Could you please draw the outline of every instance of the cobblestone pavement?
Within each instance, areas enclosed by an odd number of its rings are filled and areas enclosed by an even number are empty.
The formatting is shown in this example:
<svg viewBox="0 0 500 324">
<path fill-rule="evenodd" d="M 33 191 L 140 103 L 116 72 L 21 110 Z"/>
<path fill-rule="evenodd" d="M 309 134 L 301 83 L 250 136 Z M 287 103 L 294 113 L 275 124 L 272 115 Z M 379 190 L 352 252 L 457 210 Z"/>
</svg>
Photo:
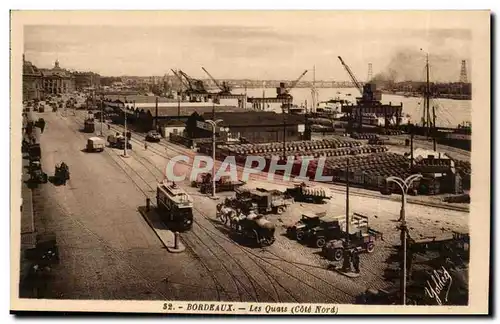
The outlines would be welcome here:
<svg viewBox="0 0 500 324">
<path fill-rule="evenodd" d="M 154 234 L 136 209 L 145 204 L 145 194 L 154 197 L 155 184 L 163 178 L 163 168 L 170 157 L 188 150 L 169 143 L 151 144 L 146 151 L 141 144 L 144 138 L 134 133 L 133 148 L 128 159 L 120 158 L 120 151 L 108 148 L 103 153 L 87 154 L 82 151 L 89 135 L 79 132 L 83 119 L 79 116 L 62 117 L 46 113 L 47 127 L 42 139 L 43 164 L 51 176 L 54 164 L 64 160 L 70 167 L 71 179 L 66 186 L 55 187 L 49 183 L 40 191 L 45 210 L 40 220 L 45 228 L 56 232 L 61 249 L 61 264 L 56 270 L 45 296 L 50 298 L 127 299 L 175 299 L 298 302 L 325 302 L 352 303 L 355 296 L 369 287 L 381 288 L 387 285 L 382 276 L 390 245 L 397 243 L 396 222 L 400 204 L 393 201 L 379 201 L 374 198 L 352 197 L 351 202 L 352 210 L 370 215 L 370 225 L 384 232 L 385 242 L 381 242 L 373 254 L 364 254 L 361 259 L 361 277 L 355 279 L 347 278 L 326 269 L 330 262 L 321 257 L 318 250 L 300 244 L 284 236 L 285 226 L 296 221 L 304 210 L 343 212 L 344 198 L 339 194 L 326 205 L 296 204 L 281 216 L 268 216 L 278 225 L 275 244 L 265 249 L 249 247 L 247 243 L 232 235 L 227 228 L 214 219 L 216 202 L 190 188 L 189 181 L 180 184 L 195 197 L 195 224 L 192 230 L 181 235 L 187 248 L 186 253 L 170 254 L 164 250 Z M 466 227 L 469 216 L 465 213 L 437 211 L 429 207 L 413 205 L 407 209 L 412 229 L 431 227 L 440 232 L 439 226 L 455 229 Z"/>
<path fill-rule="evenodd" d="M 209 299 L 215 294 L 203 281 L 190 279 L 203 276 L 196 266 L 192 266 L 193 258 L 187 254 L 172 255 L 167 252 L 137 210 L 138 206 L 144 205 L 144 199 L 127 177 L 114 166 L 114 162 L 105 154 L 87 154 L 82 151 L 86 143 L 87 134 L 80 133 L 73 122 L 52 113 L 44 113 L 43 117 L 48 122 L 42 138 L 43 167 L 49 176 L 53 175 L 55 164 L 64 161 L 70 168 L 71 177 L 66 186 L 55 186 L 49 183 L 40 187 L 35 197 L 36 223 L 37 232 L 52 231 L 57 234 L 61 263 L 53 270 L 46 288 L 39 297 L 50 298 L 93 299 Z M 163 280 L 171 274 L 175 274 L 169 285 Z M 201 286 L 195 290 L 193 286 Z"/>
</svg>

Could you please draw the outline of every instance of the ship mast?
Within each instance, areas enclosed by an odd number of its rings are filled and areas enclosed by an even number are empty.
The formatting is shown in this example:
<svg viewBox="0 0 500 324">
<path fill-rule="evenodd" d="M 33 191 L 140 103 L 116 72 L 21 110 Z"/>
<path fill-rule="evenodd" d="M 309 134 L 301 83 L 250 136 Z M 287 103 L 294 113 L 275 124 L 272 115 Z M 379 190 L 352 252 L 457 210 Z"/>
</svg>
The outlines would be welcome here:
<svg viewBox="0 0 500 324">
<path fill-rule="evenodd" d="M 317 102 L 317 91 L 315 85 L 316 82 L 315 77 L 315 64 L 313 67 L 313 79 L 311 92 L 312 96 L 312 103 L 311 112 L 316 112 Z"/>
<path fill-rule="evenodd" d="M 426 85 L 424 95 L 425 102 L 424 105 L 424 116 L 423 118 L 424 126 L 426 129 L 427 137 L 432 136 L 433 140 L 433 150 L 436 151 L 436 140 L 435 136 L 436 130 L 436 114 L 434 104 L 432 110 L 432 117 L 430 111 L 430 98 L 431 94 L 430 89 L 430 82 L 429 69 L 430 71 L 429 62 L 429 55 L 430 54 L 426 53 Z"/>
</svg>

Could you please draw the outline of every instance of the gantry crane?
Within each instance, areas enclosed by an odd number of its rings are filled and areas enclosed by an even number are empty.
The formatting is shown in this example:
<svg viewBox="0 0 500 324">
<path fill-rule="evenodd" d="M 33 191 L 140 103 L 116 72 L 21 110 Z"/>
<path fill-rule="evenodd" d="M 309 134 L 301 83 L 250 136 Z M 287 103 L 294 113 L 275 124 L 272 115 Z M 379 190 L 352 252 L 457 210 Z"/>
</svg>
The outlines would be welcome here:
<svg viewBox="0 0 500 324">
<path fill-rule="evenodd" d="M 221 91 L 217 94 L 224 95 L 231 95 L 231 89 L 227 82 L 223 81 L 222 84 L 222 85 L 218 83 L 216 79 L 203 67 L 202 68 L 203 70 L 210 78 L 220 90 Z"/>
</svg>

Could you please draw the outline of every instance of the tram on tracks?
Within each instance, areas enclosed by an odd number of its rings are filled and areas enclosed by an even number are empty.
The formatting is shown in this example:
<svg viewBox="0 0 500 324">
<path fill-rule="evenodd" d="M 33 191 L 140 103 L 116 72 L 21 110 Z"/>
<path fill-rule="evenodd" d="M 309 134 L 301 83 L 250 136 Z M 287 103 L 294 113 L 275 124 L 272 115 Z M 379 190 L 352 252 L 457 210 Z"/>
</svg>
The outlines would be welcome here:
<svg viewBox="0 0 500 324">
<path fill-rule="evenodd" d="M 186 191 L 179 187 L 174 183 L 169 183 L 165 181 L 157 185 L 157 202 L 158 212 L 162 220 L 166 223 L 169 228 L 181 231 L 189 230 L 193 224 L 193 201 L 190 195 Z"/>
</svg>

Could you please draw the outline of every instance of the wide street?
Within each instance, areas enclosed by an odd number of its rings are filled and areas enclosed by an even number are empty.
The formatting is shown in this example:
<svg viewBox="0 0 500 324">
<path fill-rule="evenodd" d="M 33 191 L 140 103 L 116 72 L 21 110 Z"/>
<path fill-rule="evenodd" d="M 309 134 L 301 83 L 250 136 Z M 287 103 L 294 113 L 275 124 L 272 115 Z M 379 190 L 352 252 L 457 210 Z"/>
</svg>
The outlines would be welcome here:
<svg viewBox="0 0 500 324">
<path fill-rule="evenodd" d="M 190 150 L 163 141 L 157 144 L 150 144 L 147 150 L 143 147 L 143 137 L 134 133 L 129 159 L 121 157 L 122 151 L 107 147 L 103 153 L 87 153 L 83 150 L 90 135 L 83 133 L 83 112 L 77 111 L 75 115 L 48 112 L 41 114 L 47 123 L 41 142 L 44 169 L 49 175 L 53 174 L 54 165 L 63 161 L 69 165 L 71 178 L 66 186 L 42 185 L 37 204 L 44 207 L 35 220 L 37 228 L 56 233 L 62 261 L 55 269 L 42 297 L 73 299 L 147 299 L 170 300 L 209 300 L 352 303 L 356 295 L 371 287 L 382 288 L 388 285 L 383 276 L 391 245 L 398 243 L 397 219 L 399 215 L 400 202 L 359 196 L 351 196 L 351 208 L 370 217 L 370 226 L 384 233 L 385 242 L 378 242 L 375 253 L 361 255 L 361 276 L 355 280 L 326 269 L 330 262 L 318 255 L 319 250 L 304 246 L 284 236 L 284 226 L 294 222 L 307 210 L 344 213 L 345 196 L 337 193 L 327 205 L 296 204 L 281 216 L 271 215 L 267 217 L 278 225 L 275 244 L 264 249 L 248 247 L 230 234 L 215 218 L 215 202 L 189 187 L 189 181 L 180 184 L 195 198 L 195 223 L 192 230 L 182 234 L 181 238 L 187 249 L 184 253 L 172 254 L 167 251 L 138 211 L 139 206 L 144 206 L 146 195 L 154 201 L 156 184 L 164 178 L 163 170 L 169 158 Z M 467 231 L 468 213 L 414 205 L 408 205 L 409 228 L 415 236 L 437 234 L 454 230 Z M 111 129 L 103 128 L 105 135 L 119 131 L 121 127 L 113 125 Z M 97 123 L 96 134 L 101 130 Z"/>
</svg>

